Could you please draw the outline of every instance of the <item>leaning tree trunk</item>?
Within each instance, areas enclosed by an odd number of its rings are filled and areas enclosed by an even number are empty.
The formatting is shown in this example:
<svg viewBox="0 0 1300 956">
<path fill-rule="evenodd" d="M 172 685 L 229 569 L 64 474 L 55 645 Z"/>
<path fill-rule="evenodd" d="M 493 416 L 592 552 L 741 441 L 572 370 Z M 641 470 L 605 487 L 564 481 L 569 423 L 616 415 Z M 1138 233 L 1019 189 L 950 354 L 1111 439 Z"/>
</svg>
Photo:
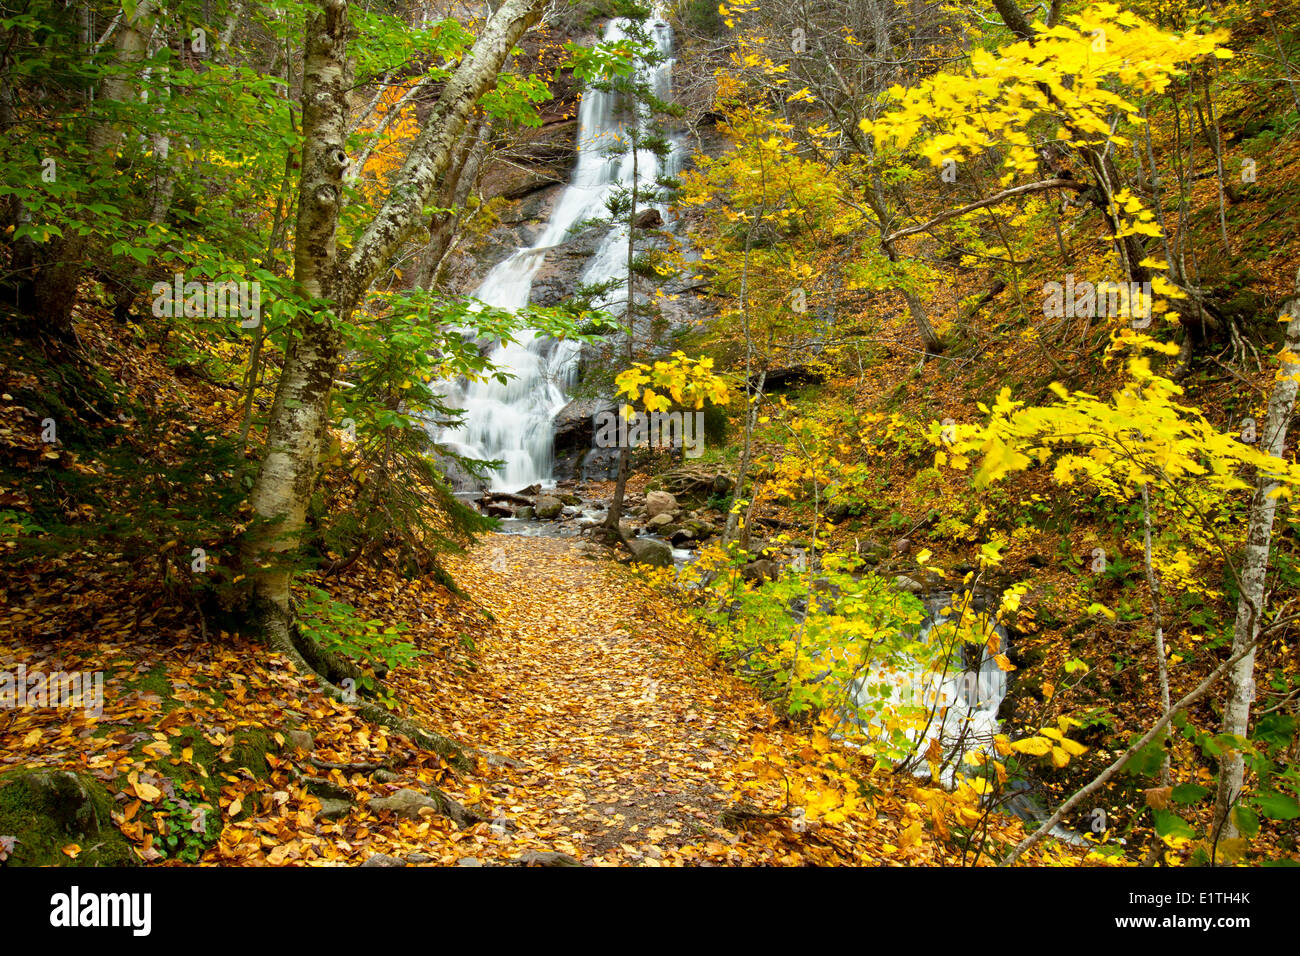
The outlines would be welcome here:
<svg viewBox="0 0 1300 956">
<path fill-rule="evenodd" d="M 1261 475 L 1257 480 L 1249 514 L 1245 549 L 1239 579 L 1239 597 L 1234 629 L 1232 655 L 1244 654 L 1229 672 L 1227 697 L 1223 716 L 1222 733 L 1245 738 L 1248 734 L 1251 705 L 1255 696 L 1254 677 L 1255 642 L 1260 631 L 1272 528 L 1280 485 L 1268 475 Z M 1260 451 L 1281 458 L 1290 420 L 1296 400 L 1300 365 L 1286 358 L 1300 353 L 1300 275 L 1297 271 L 1295 296 L 1285 306 L 1285 314 L 1289 316 L 1282 361 L 1269 403 L 1265 422 L 1260 432 Z M 1242 791 L 1244 779 L 1244 759 L 1241 751 L 1228 750 L 1221 756 L 1215 808 L 1215 832 L 1225 838 L 1237 837 L 1237 827 L 1229 812 Z"/>
<path fill-rule="evenodd" d="M 256 519 L 242 543 L 256 617 L 273 647 L 314 667 L 321 652 L 293 633 L 289 585 L 316 476 L 320 449 L 327 424 L 333 383 L 341 358 L 340 329 L 361 301 L 374 278 L 421 223 L 421 213 L 448 170 L 453 151 L 477 102 L 495 81 L 499 69 L 517 40 L 539 17 L 546 0 L 508 0 L 490 20 L 476 44 L 450 78 L 380 210 L 345 260 L 335 239 L 343 207 L 343 176 L 348 159 L 345 149 L 352 82 L 346 47 L 351 28 L 345 0 L 325 0 L 322 11 L 308 28 L 303 79 L 303 159 L 295 243 L 294 278 L 306 307 L 291 323 L 289 348 L 270 415 L 265 457 L 250 496 Z"/>
</svg>

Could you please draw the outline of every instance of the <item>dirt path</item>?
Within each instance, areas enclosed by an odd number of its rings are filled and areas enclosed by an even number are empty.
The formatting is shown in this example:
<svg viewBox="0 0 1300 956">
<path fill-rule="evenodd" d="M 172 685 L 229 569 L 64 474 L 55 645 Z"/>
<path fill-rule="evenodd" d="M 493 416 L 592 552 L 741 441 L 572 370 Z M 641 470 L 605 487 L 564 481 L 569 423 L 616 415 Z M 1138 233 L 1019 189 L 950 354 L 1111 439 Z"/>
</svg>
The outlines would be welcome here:
<svg viewBox="0 0 1300 956">
<path fill-rule="evenodd" d="M 768 712 L 751 690 L 729 675 L 709 669 L 682 622 L 623 568 L 585 558 L 574 540 L 493 536 L 454 566 L 455 577 L 498 619 L 497 633 L 479 649 L 485 683 L 479 722 L 464 729 L 487 749 L 510 760 L 484 790 L 485 800 L 500 809 L 493 842 L 483 846 L 487 856 L 515 857 L 524 848 L 563 850 L 587 863 L 694 862 L 727 855 L 744 838 L 719 824 L 731 796 L 724 786 L 736 764 L 748 756 L 747 740 L 769 724 Z"/>
</svg>

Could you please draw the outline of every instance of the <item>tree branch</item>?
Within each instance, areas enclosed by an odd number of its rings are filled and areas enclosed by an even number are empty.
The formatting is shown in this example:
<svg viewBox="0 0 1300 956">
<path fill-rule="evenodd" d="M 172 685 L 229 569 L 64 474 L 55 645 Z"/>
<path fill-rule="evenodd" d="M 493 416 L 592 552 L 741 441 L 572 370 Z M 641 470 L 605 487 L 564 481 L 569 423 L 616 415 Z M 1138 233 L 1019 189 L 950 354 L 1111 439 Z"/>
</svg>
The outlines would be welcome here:
<svg viewBox="0 0 1300 956">
<path fill-rule="evenodd" d="M 901 238 L 926 231 L 946 221 L 1018 196 L 1053 189 L 1067 189 L 1079 192 L 1086 191 L 1092 187 L 1089 183 L 1073 179 L 1056 178 L 1013 187 L 954 210 L 947 211 L 922 224 L 908 227 L 890 234 L 882 240 L 882 246 L 885 242 L 892 243 Z"/>
</svg>

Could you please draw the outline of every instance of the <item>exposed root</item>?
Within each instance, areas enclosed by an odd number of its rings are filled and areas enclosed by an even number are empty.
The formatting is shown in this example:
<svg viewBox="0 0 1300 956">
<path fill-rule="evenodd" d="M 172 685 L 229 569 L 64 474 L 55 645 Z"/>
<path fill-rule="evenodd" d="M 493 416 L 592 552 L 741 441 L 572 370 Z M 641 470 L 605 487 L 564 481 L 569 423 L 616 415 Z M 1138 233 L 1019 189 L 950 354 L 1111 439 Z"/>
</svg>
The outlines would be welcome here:
<svg viewBox="0 0 1300 956">
<path fill-rule="evenodd" d="M 447 759 L 458 769 L 468 769 L 469 762 L 461 745 L 452 739 L 430 731 L 412 720 L 394 714 L 375 704 L 358 699 L 355 690 L 347 690 L 335 684 L 309 662 L 303 651 L 304 646 L 320 661 L 338 660 L 335 655 L 330 655 L 299 633 L 296 641 L 288 615 L 283 609 L 263 601 L 262 613 L 258 615 L 262 623 L 263 634 L 270 646 L 289 660 L 296 670 L 316 678 L 319 683 L 321 692 L 355 708 L 365 719 L 403 734 L 420 746 Z"/>
</svg>

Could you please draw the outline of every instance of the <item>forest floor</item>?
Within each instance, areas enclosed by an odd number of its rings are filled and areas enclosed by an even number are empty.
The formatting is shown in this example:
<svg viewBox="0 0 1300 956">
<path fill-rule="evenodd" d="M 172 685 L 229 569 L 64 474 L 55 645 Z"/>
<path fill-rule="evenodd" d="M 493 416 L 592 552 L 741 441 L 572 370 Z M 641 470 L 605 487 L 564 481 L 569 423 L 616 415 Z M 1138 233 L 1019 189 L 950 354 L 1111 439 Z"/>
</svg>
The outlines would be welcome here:
<svg viewBox="0 0 1300 956">
<path fill-rule="evenodd" d="M 473 841 L 473 857 L 483 863 L 516 861 L 527 850 L 563 852 L 594 865 L 885 863 L 957 862 L 956 848 L 921 839 L 920 817 L 929 815 L 914 779 L 884 774 L 872 799 L 873 812 L 829 826 L 791 814 L 781 801 L 782 782 L 763 787 L 760 754 L 788 754 L 792 773 L 809 754 L 809 736 L 780 723 L 756 691 L 711 661 L 693 622 L 621 566 L 595 558 L 575 539 L 492 536 L 450 566 L 454 576 L 498 622 L 479 647 L 477 687 L 459 701 L 457 730 L 495 755 L 477 783 L 484 803 L 496 808 L 487 834 Z M 995 827 L 1006 839 L 1019 835 L 1019 822 L 1000 819 Z"/>
<path fill-rule="evenodd" d="M 0 714 L 0 772 L 55 768 L 78 771 L 105 787 L 126 854 L 152 864 L 358 865 L 374 857 L 411 864 L 508 865 L 575 860 L 584 865 L 969 864 L 949 829 L 954 820 L 941 791 L 907 775 L 871 772 L 859 755 L 779 718 L 755 691 L 711 658 L 696 622 L 625 566 L 600 558 L 580 539 L 491 535 L 447 564 L 468 600 L 426 579 L 367 572 L 348 582 L 366 612 L 405 620 L 423 654 L 386 680 L 402 710 L 466 746 L 471 766 L 457 767 L 325 696 L 277 657 L 233 634 L 178 625 L 142 643 L 131 626 L 111 627 L 146 613 L 154 595 L 95 590 L 95 636 L 75 639 L 66 629 L 68 603 L 8 604 L 3 617 L 31 635 L 63 633 L 56 644 L 36 638 L 0 648 L 0 669 L 103 671 L 106 678 L 102 714 L 23 706 Z M 849 776 L 822 773 L 828 760 L 867 787 L 838 818 L 815 808 L 819 793 Z M 469 813 L 457 822 L 445 808 L 387 809 L 368 805 L 403 790 L 449 797 Z M 69 839 L 43 849 L 42 861 L 94 862 L 103 842 Z M 986 863 L 1023 834 L 1018 820 L 990 815 Z M 1051 844 L 1029 857 L 1036 862 L 1078 863 L 1079 852 Z M 0 837 L 12 834 L 0 814 Z M 805 818 L 791 804 L 809 805 Z"/>
</svg>

